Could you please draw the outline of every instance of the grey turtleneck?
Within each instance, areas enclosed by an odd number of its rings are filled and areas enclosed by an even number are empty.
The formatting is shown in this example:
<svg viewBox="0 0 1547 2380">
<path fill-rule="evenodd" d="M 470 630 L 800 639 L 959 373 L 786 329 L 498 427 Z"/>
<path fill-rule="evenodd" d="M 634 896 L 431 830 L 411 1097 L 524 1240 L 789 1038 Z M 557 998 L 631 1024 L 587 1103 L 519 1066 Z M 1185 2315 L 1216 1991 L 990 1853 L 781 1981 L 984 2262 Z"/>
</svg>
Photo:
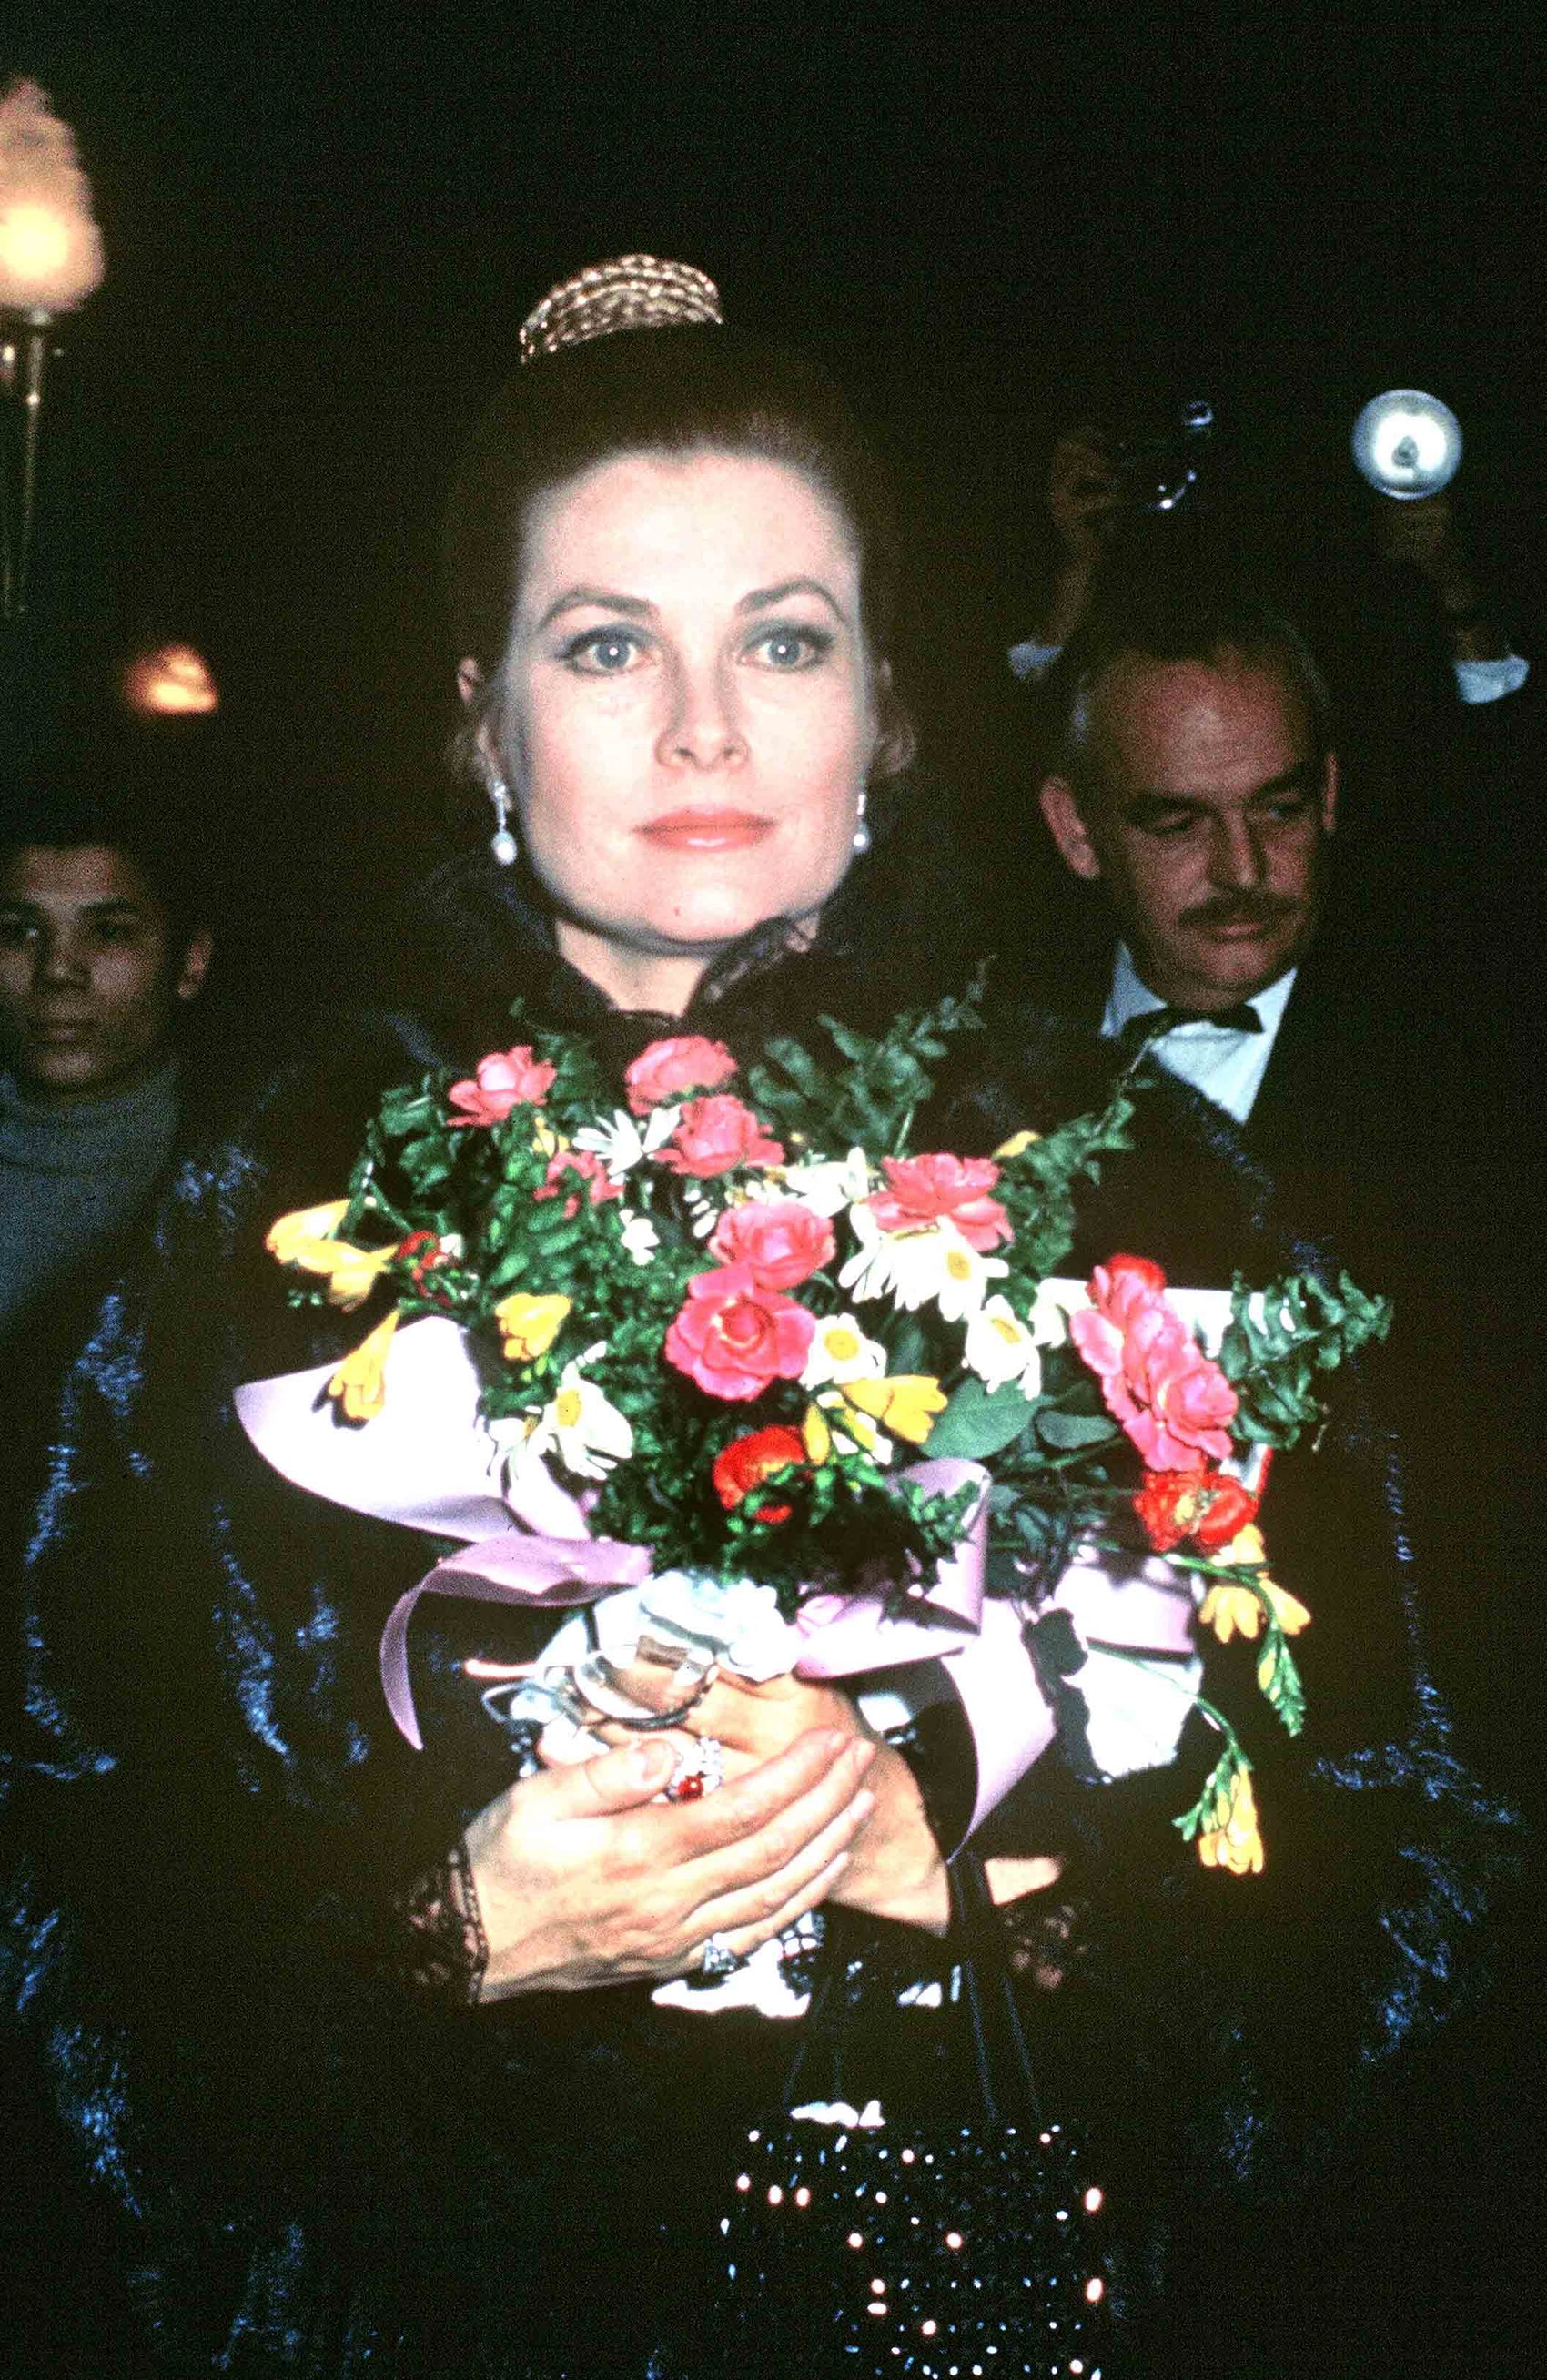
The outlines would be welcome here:
<svg viewBox="0 0 1547 2380">
<path fill-rule="evenodd" d="M 93 1246 L 138 1212 L 168 1162 L 178 1121 L 177 1061 L 174 1056 L 141 1082 L 97 1100 L 54 1106 L 28 1099 L 9 1075 L 0 1075 L 0 1329 L 6 1328 L 25 1305 L 82 1261 Z"/>
</svg>

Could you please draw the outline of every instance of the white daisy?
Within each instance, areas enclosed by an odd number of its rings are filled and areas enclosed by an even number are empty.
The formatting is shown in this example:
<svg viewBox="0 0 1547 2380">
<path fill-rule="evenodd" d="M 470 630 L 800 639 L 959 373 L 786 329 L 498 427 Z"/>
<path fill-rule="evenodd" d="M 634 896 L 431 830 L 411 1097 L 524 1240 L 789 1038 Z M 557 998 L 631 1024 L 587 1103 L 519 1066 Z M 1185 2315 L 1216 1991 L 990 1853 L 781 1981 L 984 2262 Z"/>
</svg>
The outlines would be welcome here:
<svg viewBox="0 0 1547 2380">
<path fill-rule="evenodd" d="M 490 1446 L 488 1474 L 502 1493 L 509 1481 L 511 1469 L 526 1452 L 538 1417 L 530 1414 L 482 1418 L 480 1427 Z"/>
<path fill-rule="evenodd" d="M 1039 1348 L 1055 1348 L 1068 1343 L 1070 1314 L 1088 1307 L 1091 1302 L 1085 1282 L 1051 1277 L 1042 1281 L 1025 1321 L 1033 1338 Z"/>
<path fill-rule="evenodd" d="M 647 1267 L 659 1245 L 659 1235 L 650 1218 L 625 1208 L 620 1210 L 622 1246 L 637 1267 Z"/>
<path fill-rule="evenodd" d="M 1017 1380 L 1028 1400 L 1037 1397 L 1041 1387 L 1041 1358 L 1033 1335 L 1014 1312 L 1004 1296 L 997 1293 L 968 1319 L 963 1353 L 963 1363 L 992 1390 Z"/>
<path fill-rule="evenodd" d="M 886 1375 L 886 1352 L 878 1343 L 866 1338 L 852 1314 L 818 1318 L 806 1365 L 800 1382 L 808 1390 L 861 1378 L 881 1378 Z"/>
<path fill-rule="evenodd" d="M 857 1302 L 865 1302 L 892 1293 L 898 1283 L 902 1235 L 885 1234 L 867 1204 L 858 1203 L 851 1210 L 849 1220 L 858 1244 L 857 1251 L 845 1261 L 839 1273 L 840 1285 L 852 1290 Z"/>
<path fill-rule="evenodd" d="M 1002 1259 L 984 1255 L 973 1249 L 951 1222 L 944 1220 L 935 1228 L 946 1244 L 939 1261 L 940 1277 L 938 1285 L 933 1293 L 943 1319 L 961 1321 L 982 1306 L 991 1280 L 1008 1275 L 1009 1265 Z"/>
<path fill-rule="evenodd" d="M 574 1135 L 574 1147 L 602 1158 L 610 1180 L 620 1181 L 636 1165 L 663 1147 L 675 1130 L 682 1111 L 679 1104 L 668 1104 L 653 1109 L 646 1118 L 638 1119 L 618 1110 L 607 1124 L 582 1127 Z"/>
<path fill-rule="evenodd" d="M 635 1437 L 629 1421 L 581 1371 L 582 1357 L 564 1366 L 555 1396 L 538 1417 L 527 1444 L 527 1453 L 538 1458 L 556 1450 L 564 1466 L 573 1475 L 591 1480 L 603 1479 L 617 1462 L 633 1456 Z"/>
<path fill-rule="evenodd" d="M 682 1195 L 689 1215 L 690 1228 L 695 1237 L 701 1240 L 709 1238 L 715 1229 L 723 1209 L 699 1184 L 690 1178 L 684 1180 L 682 1186 Z"/>
<path fill-rule="evenodd" d="M 944 1318 L 958 1322 L 982 1305 L 990 1280 L 1004 1276 L 1009 1269 L 1002 1259 L 984 1256 L 973 1250 L 951 1222 L 944 1219 L 920 1231 L 897 1233 L 884 1232 L 868 1205 L 853 1208 L 849 1219 L 861 1245 L 839 1273 L 840 1284 L 852 1290 L 857 1303 L 889 1294 L 900 1310 L 912 1311 L 935 1302 Z"/>
<path fill-rule="evenodd" d="M 814 1160 L 785 1167 L 781 1181 L 764 1195 L 792 1197 L 828 1220 L 869 1196 L 871 1184 L 864 1151 L 855 1147 L 843 1160 Z"/>
</svg>

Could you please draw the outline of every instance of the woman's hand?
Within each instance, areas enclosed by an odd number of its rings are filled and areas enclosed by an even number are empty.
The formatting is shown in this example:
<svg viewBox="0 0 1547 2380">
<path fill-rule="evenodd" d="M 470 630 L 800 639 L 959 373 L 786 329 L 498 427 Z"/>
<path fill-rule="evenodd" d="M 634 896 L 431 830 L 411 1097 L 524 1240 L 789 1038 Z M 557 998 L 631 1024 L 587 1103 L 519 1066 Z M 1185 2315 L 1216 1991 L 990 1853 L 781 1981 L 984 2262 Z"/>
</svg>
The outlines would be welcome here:
<svg viewBox="0 0 1547 2380">
<path fill-rule="evenodd" d="M 852 1699 L 836 1687 L 809 1683 L 787 1672 L 758 1683 L 724 1671 L 690 1714 L 691 1733 L 716 1737 L 728 1753 L 767 1761 L 780 1754 L 807 1729 L 827 1728 L 876 1747 L 867 1780 L 876 1806 L 852 1847 L 850 1860 L 825 1898 L 859 1911 L 944 1933 L 949 1921 L 949 1894 L 944 1859 L 926 1819 L 921 1793 L 906 1761 L 875 1737 Z"/>
<path fill-rule="evenodd" d="M 469 1825 L 465 1836 L 489 1956 L 480 1995 L 486 2000 L 534 1990 L 576 1990 L 636 1980 L 660 1980 L 694 1972 L 711 1934 L 743 1956 L 830 1895 L 850 1856 L 850 1847 L 876 1808 L 876 1793 L 861 1782 L 876 1755 L 876 1746 L 852 1730 L 825 1727 L 803 1732 L 787 1748 L 697 1802 L 669 1805 L 657 1799 L 673 1772 L 672 1748 L 660 1739 L 637 1740 L 583 1764 L 554 1768 L 513 1785 Z"/>
</svg>

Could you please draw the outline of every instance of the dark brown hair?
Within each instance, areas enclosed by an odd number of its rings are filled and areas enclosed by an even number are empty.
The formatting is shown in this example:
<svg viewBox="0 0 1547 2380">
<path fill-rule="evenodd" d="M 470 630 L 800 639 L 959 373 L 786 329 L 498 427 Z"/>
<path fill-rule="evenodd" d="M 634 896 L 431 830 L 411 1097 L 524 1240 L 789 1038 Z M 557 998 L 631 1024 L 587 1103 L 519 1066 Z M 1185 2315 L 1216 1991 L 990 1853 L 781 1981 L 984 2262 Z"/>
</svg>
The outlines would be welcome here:
<svg viewBox="0 0 1547 2380">
<path fill-rule="evenodd" d="M 449 617 L 456 654 L 475 661 L 484 679 L 485 702 L 472 704 L 452 757 L 468 769 L 505 650 L 522 570 L 524 529 L 535 499 L 601 464 L 626 453 L 742 455 L 787 465 L 804 473 L 845 519 L 860 549 L 862 627 L 876 679 L 882 736 L 876 774 L 895 775 L 912 755 L 912 729 L 879 666 L 888 657 L 898 593 L 899 544 L 886 477 L 836 384 L 816 365 L 714 325 L 696 324 L 621 331 L 540 358 L 518 370 L 487 412 L 465 450 L 444 518 L 442 557 Z"/>
</svg>

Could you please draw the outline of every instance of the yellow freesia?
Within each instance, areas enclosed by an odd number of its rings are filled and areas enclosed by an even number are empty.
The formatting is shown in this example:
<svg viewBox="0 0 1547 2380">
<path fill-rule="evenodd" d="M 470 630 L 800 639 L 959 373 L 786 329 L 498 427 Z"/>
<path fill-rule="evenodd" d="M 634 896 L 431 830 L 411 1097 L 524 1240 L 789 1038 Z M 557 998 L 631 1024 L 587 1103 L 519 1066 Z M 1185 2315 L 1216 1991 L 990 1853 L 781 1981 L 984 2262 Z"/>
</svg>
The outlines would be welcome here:
<svg viewBox="0 0 1547 2380">
<path fill-rule="evenodd" d="M 1208 1590 L 1199 1614 L 1202 1625 L 1213 1628 L 1221 1644 L 1228 1644 L 1236 1633 L 1251 1642 L 1261 1631 L 1263 1613 L 1258 1597 L 1251 1588 L 1232 1582 L 1216 1581 Z"/>
<path fill-rule="evenodd" d="M 1227 1806 L 1220 1825 L 1202 1829 L 1196 1840 L 1202 1864 L 1238 1875 L 1261 1873 L 1264 1864 L 1264 1848 L 1259 1827 L 1250 1770 L 1242 1765 L 1233 1771 Z"/>
<path fill-rule="evenodd" d="M 530 1362 L 548 1352 L 571 1310 L 573 1302 L 566 1296 L 516 1293 L 501 1301 L 494 1309 L 494 1318 L 502 1332 L 503 1354 L 508 1362 Z"/>
<path fill-rule="evenodd" d="M 824 1415 L 815 1402 L 807 1406 L 802 1427 L 802 1438 L 807 1458 L 815 1468 L 822 1468 L 829 1460 L 832 1444 L 831 1433 Z"/>
<path fill-rule="evenodd" d="M 294 1260 L 306 1269 L 327 1276 L 327 1302 L 344 1312 L 353 1312 L 369 1298 L 381 1272 L 396 1252 L 394 1247 L 369 1251 L 343 1243 L 322 1242 L 298 1255 Z"/>
<path fill-rule="evenodd" d="M 1286 1635 L 1297 1634 L 1310 1622 L 1311 1616 L 1309 1609 L 1296 1597 L 1277 1585 L 1272 1579 L 1264 1577 L 1262 1584 L 1278 1624 Z"/>
<path fill-rule="evenodd" d="M 1008 1161 L 1019 1156 L 1030 1146 L 1039 1141 L 1044 1136 L 1033 1131 L 1022 1130 L 1005 1142 L 992 1153 L 997 1161 Z"/>
<path fill-rule="evenodd" d="M 868 1454 L 879 1463 L 889 1463 L 892 1453 L 891 1441 L 883 1435 L 873 1419 L 848 1402 L 846 1389 L 835 1388 L 822 1392 L 819 1402 L 833 1417 L 844 1443 Z"/>
<path fill-rule="evenodd" d="M 343 1360 L 328 1384 L 328 1395 L 338 1401 L 347 1420 L 364 1422 L 373 1418 L 383 1409 L 385 1399 L 385 1366 L 399 1318 L 396 1308 Z"/>
<path fill-rule="evenodd" d="M 1311 1616 L 1307 1607 L 1275 1582 L 1267 1572 L 1264 1539 L 1258 1524 L 1247 1524 L 1215 1557 L 1221 1561 L 1259 1571 L 1258 1585 L 1284 1633 L 1294 1635 L 1309 1624 Z M 1220 1642 L 1227 1644 L 1237 1631 L 1248 1641 L 1254 1641 L 1261 1630 L 1263 1614 L 1259 1594 L 1249 1587 L 1220 1581 L 1210 1587 L 1200 1611 L 1202 1624 L 1213 1627 Z"/>
<path fill-rule="evenodd" d="M 348 1207 L 343 1199 L 281 1217 L 266 1237 L 265 1246 L 283 1263 L 326 1279 L 328 1303 L 349 1313 L 367 1302 L 382 1270 L 396 1253 L 395 1246 L 369 1250 L 330 1236 Z"/>
<path fill-rule="evenodd" d="M 276 1220 L 264 1240 L 265 1248 L 282 1263 L 294 1262 L 293 1248 L 303 1244 L 329 1239 L 346 1211 L 349 1201 L 345 1198 L 338 1199 L 285 1214 Z"/>
<path fill-rule="evenodd" d="M 897 1376 L 876 1379 L 856 1379 L 842 1384 L 842 1394 L 850 1405 L 885 1426 L 888 1430 L 915 1445 L 922 1446 L 929 1437 L 937 1415 L 944 1410 L 948 1402 L 936 1378 L 930 1376 Z"/>
</svg>

